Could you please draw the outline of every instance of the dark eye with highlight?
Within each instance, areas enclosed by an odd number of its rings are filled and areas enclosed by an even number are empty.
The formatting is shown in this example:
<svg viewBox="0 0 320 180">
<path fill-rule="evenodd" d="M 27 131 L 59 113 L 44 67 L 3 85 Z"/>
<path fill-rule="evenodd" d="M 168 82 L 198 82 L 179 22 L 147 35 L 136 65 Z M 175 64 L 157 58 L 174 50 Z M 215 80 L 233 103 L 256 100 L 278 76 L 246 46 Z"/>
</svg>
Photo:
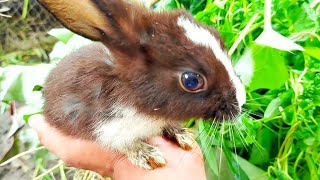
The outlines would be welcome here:
<svg viewBox="0 0 320 180">
<path fill-rule="evenodd" d="M 193 72 L 185 72 L 181 74 L 180 83 L 183 89 L 188 92 L 197 92 L 201 91 L 206 90 L 206 81 L 204 77 L 200 74 Z"/>
</svg>

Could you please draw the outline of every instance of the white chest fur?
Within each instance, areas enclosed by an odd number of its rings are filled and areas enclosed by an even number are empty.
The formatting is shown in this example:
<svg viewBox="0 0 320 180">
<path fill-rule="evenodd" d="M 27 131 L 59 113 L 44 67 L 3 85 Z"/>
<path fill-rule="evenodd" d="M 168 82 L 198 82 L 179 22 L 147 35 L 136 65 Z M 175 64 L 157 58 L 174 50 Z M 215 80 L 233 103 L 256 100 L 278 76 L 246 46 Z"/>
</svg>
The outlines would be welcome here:
<svg viewBox="0 0 320 180">
<path fill-rule="evenodd" d="M 149 138 L 161 134 L 162 130 L 168 123 L 161 119 L 156 119 L 149 116 L 144 115 L 138 112 L 135 108 L 130 107 L 115 105 L 112 112 L 110 117 L 98 124 L 97 125 L 94 132 L 97 138 L 98 142 L 108 148 L 117 149 L 121 149 L 131 145 L 137 141 Z"/>
</svg>

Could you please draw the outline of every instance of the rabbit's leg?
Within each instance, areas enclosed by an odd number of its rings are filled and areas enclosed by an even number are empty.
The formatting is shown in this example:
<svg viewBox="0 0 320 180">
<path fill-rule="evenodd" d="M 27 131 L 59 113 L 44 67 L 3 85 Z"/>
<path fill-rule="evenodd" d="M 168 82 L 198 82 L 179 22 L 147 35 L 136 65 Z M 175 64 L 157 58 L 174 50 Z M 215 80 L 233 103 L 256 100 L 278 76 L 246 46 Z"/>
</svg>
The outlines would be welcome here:
<svg viewBox="0 0 320 180">
<path fill-rule="evenodd" d="M 169 126 L 163 129 L 163 133 L 164 137 L 165 137 L 178 143 L 180 147 L 186 150 L 191 150 L 195 142 L 193 134 L 189 129 L 185 128 L 181 128 L 170 126 Z"/>
<path fill-rule="evenodd" d="M 133 144 L 135 145 L 125 148 L 123 151 L 127 156 L 130 162 L 135 165 L 142 168 L 150 170 L 162 167 L 166 164 L 166 161 L 162 152 L 156 147 L 148 144 L 142 141 L 138 141 Z"/>
</svg>

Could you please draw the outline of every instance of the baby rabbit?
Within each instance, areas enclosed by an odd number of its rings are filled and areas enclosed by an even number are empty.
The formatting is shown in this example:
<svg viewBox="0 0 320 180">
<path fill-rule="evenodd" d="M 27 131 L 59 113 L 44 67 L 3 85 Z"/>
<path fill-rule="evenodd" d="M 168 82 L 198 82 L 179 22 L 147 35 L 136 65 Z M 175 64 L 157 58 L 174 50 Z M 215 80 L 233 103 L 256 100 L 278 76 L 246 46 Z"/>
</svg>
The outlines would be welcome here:
<svg viewBox="0 0 320 180">
<path fill-rule="evenodd" d="M 44 96 L 45 100 L 44 111 L 48 123 L 67 135 L 95 141 L 103 146 L 117 151 L 124 154 L 133 164 L 145 169 L 154 169 L 165 165 L 166 161 L 161 152 L 155 147 L 146 143 L 148 138 L 161 135 L 176 142 L 184 149 L 190 149 L 194 140 L 191 133 L 181 127 L 181 122 L 193 118 L 201 118 L 209 121 L 233 118 L 239 114 L 246 98 L 245 89 L 241 82 L 235 73 L 222 41 L 217 32 L 213 29 L 199 24 L 185 11 L 158 12 L 149 10 L 142 6 L 122 0 L 37 0 L 66 27 L 76 33 L 97 42 L 82 48 L 63 59 L 52 71 L 47 79 L 44 89 Z"/>
</svg>

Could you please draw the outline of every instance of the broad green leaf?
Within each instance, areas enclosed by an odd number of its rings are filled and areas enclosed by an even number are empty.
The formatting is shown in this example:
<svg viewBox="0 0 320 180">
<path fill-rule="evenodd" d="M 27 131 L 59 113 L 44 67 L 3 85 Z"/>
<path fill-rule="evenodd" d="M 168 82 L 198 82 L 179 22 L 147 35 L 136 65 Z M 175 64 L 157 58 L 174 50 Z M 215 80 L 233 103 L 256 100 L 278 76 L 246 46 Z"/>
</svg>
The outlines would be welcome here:
<svg viewBox="0 0 320 180">
<path fill-rule="evenodd" d="M 225 5 L 227 2 L 227 0 L 214 0 L 214 2 L 213 3 L 218 7 L 221 9 L 224 9 Z"/>
<path fill-rule="evenodd" d="M 306 47 L 304 53 L 314 58 L 315 58 L 320 61 L 320 48 L 316 47 Z"/>
<path fill-rule="evenodd" d="M 4 79 L 0 82 L 0 100 L 14 100 L 27 103 L 32 102 L 35 98 L 37 99 L 42 96 L 40 92 L 33 92 L 34 87 L 39 84 L 43 84 L 46 77 L 50 70 L 54 66 L 50 65 L 41 64 L 43 65 L 29 66 L 9 66 L 3 69 L 3 73 L 2 75 Z"/>
<path fill-rule="evenodd" d="M 261 34 L 256 38 L 255 42 L 263 46 L 266 46 L 281 50 L 288 51 L 298 50 L 302 51 L 303 47 L 295 43 L 281 34 L 272 29 L 272 20 L 271 22 L 272 17 L 272 0 L 266 0 L 264 6 L 265 11 L 264 12 L 264 28 Z"/>
<path fill-rule="evenodd" d="M 188 10 L 191 14 L 195 15 L 197 12 L 201 11 L 205 8 L 207 1 L 208 0 L 175 0 L 178 7 L 181 8 Z"/>
<path fill-rule="evenodd" d="M 291 40 L 285 37 L 272 29 L 265 29 L 255 41 L 258 45 L 259 44 L 263 46 L 266 46 L 281 50 L 286 51 L 290 51 L 297 50 L 301 51 L 305 50 L 299 45 L 295 43 Z"/>
<path fill-rule="evenodd" d="M 283 55 L 283 52 L 269 47 L 263 47 L 253 43 L 247 51 L 250 54 L 245 54 L 238 62 L 235 66 L 237 72 L 239 72 L 240 77 L 245 83 L 248 88 L 249 92 L 259 89 L 276 89 L 281 87 L 285 83 L 288 78 L 288 70 L 285 63 L 285 59 Z"/>
<path fill-rule="evenodd" d="M 23 84 L 23 76 L 20 72 L 20 74 L 17 74 L 7 75 L 12 73 L 13 72 L 6 73 L 8 72 L 4 73 L 5 80 L 1 82 L 0 88 L 1 92 L 0 95 L 1 100 L 9 101 L 12 100 L 23 102 L 25 101 L 25 97 L 22 90 L 24 89 Z"/>
<path fill-rule="evenodd" d="M 264 124 L 265 127 L 257 131 L 256 138 L 257 136 L 256 142 L 260 145 L 255 145 L 253 146 L 250 154 L 249 161 L 250 162 L 256 165 L 262 165 L 270 161 L 270 151 L 275 148 L 273 145 L 274 134 L 273 133 L 270 129 L 271 125 L 267 124 Z"/>
<path fill-rule="evenodd" d="M 217 147 L 214 148 L 215 155 L 217 158 L 217 163 L 219 166 L 218 177 L 223 177 L 223 179 L 234 180 L 235 180 L 239 179 L 239 172 L 237 172 L 237 169 L 232 169 L 235 167 L 229 164 L 233 162 L 231 161 L 230 160 L 230 155 L 225 153 L 225 147 L 221 148 L 217 146 Z M 247 180 L 248 179 L 244 176 L 241 177 L 245 180 Z"/>
<path fill-rule="evenodd" d="M 279 109 L 278 109 L 281 104 L 281 100 L 279 96 L 278 98 L 276 98 L 270 102 L 270 103 L 267 107 L 264 114 L 264 118 L 268 118 L 273 116 L 279 113 Z"/>
<path fill-rule="evenodd" d="M 206 1 L 208 0 L 191 0 L 189 9 L 192 14 L 196 14 L 197 12 L 201 11 L 205 8 L 206 4 Z"/>
<path fill-rule="evenodd" d="M 69 54 L 84 46 L 89 44 L 93 42 L 92 41 L 76 34 L 70 38 L 66 44 L 62 42 L 58 42 L 54 45 L 53 49 L 49 55 L 51 62 L 56 63 Z"/>
<path fill-rule="evenodd" d="M 32 91 L 36 85 L 43 84 L 47 75 L 53 66 L 54 65 L 41 64 L 34 66 L 9 66 L 2 69 L 3 73 L 2 74 L 3 79 L 0 82 L 0 100 L 5 101 L 9 101 L 14 100 L 22 103 L 28 105 L 20 110 L 29 113 L 34 113 L 40 111 L 42 108 L 43 101 L 41 92 Z"/>
<path fill-rule="evenodd" d="M 34 113 L 30 114 L 27 114 L 23 115 L 23 119 L 27 124 L 28 122 L 30 117 L 37 114 L 41 114 L 44 112 L 42 111 Z"/>
<path fill-rule="evenodd" d="M 272 100 L 267 107 L 264 114 L 264 118 L 269 118 L 276 115 L 280 113 L 279 109 L 280 105 L 283 109 L 285 108 L 289 105 L 291 104 L 291 99 L 292 99 L 294 95 L 294 92 L 291 88 L 289 91 L 285 92 L 278 97 Z"/>
<path fill-rule="evenodd" d="M 246 174 L 247 175 L 249 179 L 254 180 L 267 180 L 268 178 L 267 173 L 261 169 L 251 163 L 245 159 L 237 155 L 232 153 L 235 160 Z"/>
<path fill-rule="evenodd" d="M 319 17 L 313 8 L 312 8 L 306 3 L 301 4 L 303 5 L 297 6 L 296 5 L 291 7 L 290 11 L 288 11 L 288 15 L 290 19 L 291 22 L 293 23 L 289 30 L 292 32 L 301 32 L 312 31 L 319 28 Z"/>
<path fill-rule="evenodd" d="M 47 33 L 52 36 L 53 36 L 65 44 L 69 41 L 74 34 L 74 33 L 67 29 L 63 28 L 56 28 L 51 30 Z"/>
<path fill-rule="evenodd" d="M 247 174 L 245 172 L 241 167 L 237 161 L 234 157 L 232 153 L 228 150 L 226 146 L 222 148 L 227 162 L 231 171 L 232 171 L 234 177 L 236 177 L 233 179 L 249 180 L 249 178 Z"/>
</svg>

